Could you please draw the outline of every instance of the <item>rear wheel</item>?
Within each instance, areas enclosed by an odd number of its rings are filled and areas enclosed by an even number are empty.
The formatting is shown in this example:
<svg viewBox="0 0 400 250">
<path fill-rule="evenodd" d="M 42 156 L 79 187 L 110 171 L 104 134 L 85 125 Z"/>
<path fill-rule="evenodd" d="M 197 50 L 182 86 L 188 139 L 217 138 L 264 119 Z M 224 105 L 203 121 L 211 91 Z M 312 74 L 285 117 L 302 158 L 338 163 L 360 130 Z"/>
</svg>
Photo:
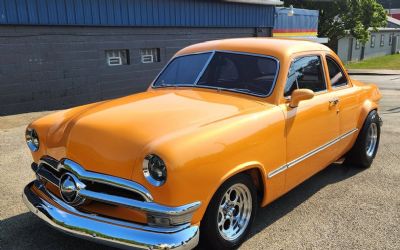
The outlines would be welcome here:
<svg viewBox="0 0 400 250">
<path fill-rule="evenodd" d="M 257 197 L 257 193 L 250 176 L 244 174 L 240 174 L 231 178 L 220 187 L 213 197 L 208 207 L 205 215 L 201 223 L 201 230 L 200 234 L 201 240 L 201 244 L 207 247 L 207 249 L 229 249 L 238 247 L 245 239 L 248 234 L 256 212 L 258 204 Z"/>
<path fill-rule="evenodd" d="M 380 120 L 378 115 L 375 110 L 369 113 L 353 147 L 349 152 L 346 157 L 345 163 L 358 166 L 364 168 L 370 167 L 376 155 L 378 149 L 380 137 Z"/>
</svg>

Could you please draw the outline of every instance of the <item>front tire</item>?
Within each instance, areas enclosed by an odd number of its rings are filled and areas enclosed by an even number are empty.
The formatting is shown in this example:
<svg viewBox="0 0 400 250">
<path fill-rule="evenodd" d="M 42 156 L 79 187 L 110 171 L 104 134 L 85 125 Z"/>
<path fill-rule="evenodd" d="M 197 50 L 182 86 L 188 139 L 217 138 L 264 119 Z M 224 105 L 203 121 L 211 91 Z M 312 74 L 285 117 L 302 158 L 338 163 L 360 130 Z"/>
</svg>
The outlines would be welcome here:
<svg viewBox="0 0 400 250">
<path fill-rule="evenodd" d="M 245 174 L 240 174 L 229 179 L 220 187 L 214 195 L 207 209 L 200 226 L 200 232 L 201 244 L 210 249 L 229 249 L 236 248 L 242 244 L 249 232 L 255 216 L 258 205 L 257 192 L 250 176 Z"/>
<path fill-rule="evenodd" d="M 346 157 L 345 164 L 355 165 L 362 168 L 369 168 L 371 165 L 376 155 L 378 149 L 380 138 L 380 120 L 377 112 L 373 109 L 368 115 L 361 130 L 353 147 L 349 152 Z"/>
</svg>

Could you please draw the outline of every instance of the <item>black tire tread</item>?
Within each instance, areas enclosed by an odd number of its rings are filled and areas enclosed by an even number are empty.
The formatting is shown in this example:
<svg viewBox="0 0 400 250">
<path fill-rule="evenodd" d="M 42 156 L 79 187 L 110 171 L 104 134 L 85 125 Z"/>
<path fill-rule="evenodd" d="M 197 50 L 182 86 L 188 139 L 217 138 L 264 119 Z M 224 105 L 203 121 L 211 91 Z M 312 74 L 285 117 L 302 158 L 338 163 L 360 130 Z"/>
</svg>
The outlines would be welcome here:
<svg viewBox="0 0 400 250">
<path fill-rule="evenodd" d="M 347 153 L 346 158 L 344 163 L 350 165 L 354 165 L 358 167 L 364 168 L 368 168 L 370 167 L 377 152 L 379 144 L 380 136 L 380 123 L 378 114 L 376 110 L 372 110 L 367 116 L 364 123 L 362 128 L 351 150 Z M 371 124 L 372 123 L 376 123 L 378 131 L 377 145 L 375 151 L 371 157 L 367 156 L 365 151 L 366 145 L 366 141 L 368 130 Z"/>
</svg>

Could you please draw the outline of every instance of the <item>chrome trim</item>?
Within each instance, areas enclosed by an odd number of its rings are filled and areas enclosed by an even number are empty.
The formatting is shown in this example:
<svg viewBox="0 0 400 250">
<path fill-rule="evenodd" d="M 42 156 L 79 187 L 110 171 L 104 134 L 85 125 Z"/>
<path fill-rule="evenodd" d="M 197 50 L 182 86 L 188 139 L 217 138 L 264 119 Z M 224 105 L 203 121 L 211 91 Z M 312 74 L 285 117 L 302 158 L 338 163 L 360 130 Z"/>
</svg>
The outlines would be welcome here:
<svg viewBox="0 0 400 250">
<path fill-rule="evenodd" d="M 169 65 L 172 61 L 178 58 L 186 56 L 195 55 L 199 54 L 212 53 L 211 57 L 208 60 L 205 66 L 196 78 L 195 84 L 177 84 L 173 86 L 167 86 L 170 87 L 182 87 L 197 88 L 214 89 L 220 91 L 224 91 L 237 93 L 264 98 L 269 97 L 272 93 L 274 91 L 280 70 L 280 61 L 276 58 L 272 56 L 261 54 L 245 52 L 234 51 L 224 50 L 208 50 L 210 51 L 205 51 L 180 55 L 173 57 L 165 66 L 159 73 L 155 79 L 150 86 L 153 89 L 162 88 L 166 88 L 166 86 L 154 86 L 154 84 L 158 79 L 162 73 Z M 243 91 L 234 90 L 229 88 L 216 87 L 204 85 L 197 85 L 198 81 L 199 80 L 214 56 L 216 52 L 228 53 L 235 54 L 255 56 L 269 58 L 275 60 L 277 64 L 276 72 L 275 72 L 273 84 L 269 93 L 265 95 L 255 94 L 257 93 L 251 93 Z"/>
<path fill-rule="evenodd" d="M 155 214 L 159 214 L 171 216 L 179 216 L 194 212 L 199 206 L 200 206 L 201 202 L 194 202 L 189 204 L 176 207 L 165 206 L 152 202 L 144 202 L 123 197 L 91 191 L 86 189 L 81 189 L 83 190 L 79 190 L 79 194 L 84 197 L 95 200 L 110 204 L 119 205 L 143 211 L 148 213 Z"/>
<path fill-rule="evenodd" d="M 70 204 L 72 205 L 79 205 L 86 199 L 90 199 L 109 204 L 118 205 L 141 211 L 146 212 L 148 216 L 159 217 L 169 219 L 171 225 L 176 225 L 190 222 L 192 218 L 193 212 L 197 210 L 202 203 L 198 201 L 191 203 L 176 207 L 166 206 L 158 204 L 148 199 L 144 201 L 93 191 L 88 189 L 84 183 L 81 183 L 82 180 L 86 180 L 101 183 L 110 184 L 110 179 L 115 181 L 111 183 L 116 183 L 118 180 L 118 186 L 137 193 L 148 194 L 148 197 L 151 197 L 150 193 L 141 185 L 132 181 L 127 180 L 111 176 L 96 173 L 84 170 L 80 165 L 68 159 L 64 159 L 61 163 L 57 165 L 57 170 L 65 172 L 62 176 L 68 175 L 73 176 L 75 183 L 80 184 L 76 191 L 76 196 L 80 198 Z M 32 165 L 32 167 L 38 177 L 38 180 L 45 179 L 61 189 L 61 183 L 59 178 L 49 171 L 39 165 L 39 166 Z M 43 158 L 42 163 L 52 158 Z M 137 188 L 139 187 L 143 188 L 140 190 Z M 69 203 L 67 200 L 65 203 Z"/>
<path fill-rule="evenodd" d="M 240 183 L 237 183 L 227 189 L 225 193 L 220 199 L 218 210 L 218 216 L 216 216 L 216 222 L 219 233 L 223 238 L 229 242 L 235 241 L 244 234 L 247 229 L 248 229 L 253 208 L 252 206 L 253 202 L 253 198 L 251 193 L 248 187 L 244 184 Z"/>
<path fill-rule="evenodd" d="M 163 160 L 158 156 L 154 154 L 149 154 L 143 159 L 142 166 L 142 171 L 144 176 L 148 182 L 154 186 L 158 187 L 163 185 L 166 182 L 167 178 L 167 168 Z M 150 161 L 153 157 L 157 157 L 162 163 L 164 165 L 165 171 L 165 179 L 161 181 L 154 178 L 153 177 L 150 172 L 150 166 L 149 168 Z"/>
<path fill-rule="evenodd" d="M 134 192 L 138 193 L 143 196 L 146 201 L 153 201 L 153 198 L 150 193 L 146 188 L 139 184 L 135 182 L 117 177 L 112 176 L 93 172 L 89 171 L 86 171 L 83 167 L 69 159 L 64 159 L 57 167 L 58 172 L 63 169 L 73 174 L 81 180 L 91 181 L 110 185 L 116 187 L 125 189 Z"/>
<path fill-rule="evenodd" d="M 22 199 L 31 212 L 55 228 L 75 236 L 95 241 L 116 247 L 148 249 L 192 249 L 198 244 L 199 238 L 199 226 L 187 224 L 182 226 L 167 228 L 152 227 L 105 218 L 99 217 L 95 215 L 84 214 L 78 211 L 61 201 L 59 203 L 64 205 L 61 209 L 37 195 L 32 189 L 33 184 L 37 187 L 37 180 L 26 186 L 22 195 Z M 46 195 L 48 194 L 42 185 L 39 190 Z"/>
<path fill-rule="evenodd" d="M 286 170 L 287 170 L 288 167 L 287 164 L 284 165 L 268 173 L 268 178 L 271 178 L 276 175 Z"/>
<path fill-rule="evenodd" d="M 65 202 L 47 190 L 39 181 L 36 180 L 27 185 L 30 187 L 35 186 L 41 192 L 48 197 L 57 204 L 64 210 L 69 213 L 77 214 L 77 215 L 91 219 L 102 221 L 108 223 L 114 224 L 126 227 L 131 227 L 142 230 L 151 231 L 161 232 L 166 233 L 175 232 L 183 229 L 191 225 L 188 223 L 177 226 L 171 227 L 158 227 L 155 229 L 146 225 L 137 224 L 125 221 L 113 219 L 112 218 L 102 217 L 96 214 L 92 213 L 88 213 L 82 212 L 70 205 Z"/>
<path fill-rule="evenodd" d="M 197 85 L 198 81 L 200 80 L 203 75 L 205 71 L 208 67 L 212 59 L 213 59 L 216 52 L 217 51 L 212 51 L 209 58 L 208 59 L 206 63 L 202 69 L 199 73 L 195 80 L 194 85 Z"/>
<path fill-rule="evenodd" d="M 366 153 L 368 157 L 372 157 L 376 151 L 376 147 L 378 143 L 378 125 L 375 123 L 371 123 L 370 127 L 368 129 L 367 138 L 366 143 L 367 141 L 366 149 Z"/>
<path fill-rule="evenodd" d="M 40 142 L 38 134 L 35 129 L 31 128 L 27 128 L 25 132 L 25 138 L 27 145 L 32 152 L 34 152 L 38 151 L 40 146 Z M 37 143 L 35 143 L 35 140 L 37 140 Z"/>
<path fill-rule="evenodd" d="M 322 151 L 350 135 L 359 130 L 357 129 L 359 128 L 355 128 L 343 134 L 323 145 L 299 157 L 283 165 L 268 173 L 267 178 L 271 178 L 276 175 L 283 172 L 288 169 L 296 165 L 310 157 Z"/>
</svg>

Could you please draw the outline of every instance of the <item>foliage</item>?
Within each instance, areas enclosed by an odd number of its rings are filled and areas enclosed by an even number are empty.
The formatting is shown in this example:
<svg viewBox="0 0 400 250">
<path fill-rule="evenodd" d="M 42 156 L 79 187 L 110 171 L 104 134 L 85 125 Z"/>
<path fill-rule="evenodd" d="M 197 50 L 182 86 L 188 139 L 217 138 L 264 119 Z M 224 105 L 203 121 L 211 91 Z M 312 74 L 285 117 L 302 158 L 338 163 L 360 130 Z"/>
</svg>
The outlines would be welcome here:
<svg viewBox="0 0 400 250">
<path fill-rule="evenodd" d="M 335 49 L 337 44 L 337 40 L 343 37 L 348 33 L 364 44 L 369 40 L 370 30 L 368 29 L 376 30 L 377 28 L 386 26 L 386 12 L 382 5 L 375 0 L 344 0 L 322 1 L 287 0 L 285 3 L 288 7 L 291 3 L 295 7 L 320 10 L 318 31 L 320 37 L 328 37 L 330 41 L 328 44 L 331 48 Z"/>
</svg>

